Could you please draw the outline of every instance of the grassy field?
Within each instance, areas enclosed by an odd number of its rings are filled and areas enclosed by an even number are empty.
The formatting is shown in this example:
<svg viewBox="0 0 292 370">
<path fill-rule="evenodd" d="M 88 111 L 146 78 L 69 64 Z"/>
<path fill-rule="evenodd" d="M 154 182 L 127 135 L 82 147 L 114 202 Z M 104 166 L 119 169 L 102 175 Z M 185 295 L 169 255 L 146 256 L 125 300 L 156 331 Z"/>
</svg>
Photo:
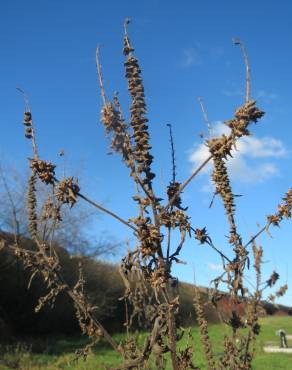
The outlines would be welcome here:
<svg viewBox="0 0 292 370">
<path fill-rule="evenodd" d="M 119 363 L 119 357 L 102 341 L 96 349 L 95 353 L 89 356 L 86 362 L 82 360 L 74 363 L 74 351 L 85 343 L 84 339 L 76 338 L 67 339 L 61 338 L 57 339 L 50 339 L 46 344 L 45 353 L 37 354 L 24 349 L 20 346 L 4 356 L 5 366 L 3 360 L 0 366 L 0 370 L 4 370 L 14 368 L 25 370 L 32 370 L 43 369 L 47 370 L 64 369 L 88 370 L 99 369 L 106 369 L 114 365 Z M 292 317 L 266 317 L 261 320 L 261 333 L 258 339 L 257 354 L 254 363 L 254 369 L 259 370 L 292 370 L 292 355 L 286 354 L 267 354 L 263 352 L 262 348 L 264 344 L 279 344 L 279 339 L 274 333 L 280 328 L 285 329 L 288 334 L 292 334 Z M 224 326 L 219 324 L 210 326 L 210 332 L 216 356 L 220 356 L 222 349 L 221 343 L 224 335 L 228 329 Z M 196 349 L 195 352 L 196 365 L 202 369 L 206 369 L 205 362 L 203 357 L 199 340 L 199 334 L 197 328 L 193 328 L 192 332 Z M 119 342 L 122 338 L 121 334 L 114 337 Z M 182 339 L 182 345 L 186 344 Z M 288 344 L 292 347 L 292 341 Z M 155 369 L 153 365 L 149 367 Z"/>
</svg>

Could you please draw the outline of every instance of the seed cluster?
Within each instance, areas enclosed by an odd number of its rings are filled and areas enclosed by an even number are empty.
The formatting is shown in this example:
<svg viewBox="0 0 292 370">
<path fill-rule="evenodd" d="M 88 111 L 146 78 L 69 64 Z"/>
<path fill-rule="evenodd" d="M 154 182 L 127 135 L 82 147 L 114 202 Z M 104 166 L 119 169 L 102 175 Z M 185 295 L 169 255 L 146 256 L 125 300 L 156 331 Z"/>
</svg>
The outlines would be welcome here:
<svg viewBox="0 0 292 370">
<path fill-rule="evenodd" d="M 205 318 L 203 307 L 199 291 L 196 288 L 196 290 L 194 298 L 194 306 L 200 331 L 201 341 L 204 348 L 204 352 L 208 363 L 208 369 L 212 370 L 216 370 L 213 354 L 212 346 L 208 331 L 208 324 Z"/>
<path fill-rule="evenodd" d="M 186 211 L 188 207 L 184 208 L 182 207 L 182 203 L 181 194 L 179 191 L 181 185 L 179 182 L 173 181 L 175 182 L 171 182 L 167 188 L 167 194 L 169 202 L 171 199 L 172 201 L 172 205 L 177 208 L 181 210 Z"/>
<path fill-rule="evenodd" d="M 80 190 L 78 183 L 76 181 L 75 182 L 73 177 L 67 177 L 69 178 L 65 178 L 61 181 L 58 184 L 56 192 L 56 196 L 57 200 L 63 204 L 67 204 L 72 208 L 74 204 L 75 204 L 77 200 L 77 196 Z"/>
<path fill-rule="evenodd" d="M 130 141 L 129 136 L 127 132 L 127 125 L 125 124 L 120 112 L 118 111 L 112 103 L 108 102 L 103 106 L 101 114 L 101 120 L 105 127 L 107 133 L 111 133 L 112 137 L 111 148 L 115 151 L 122 154 L 123 158 L 125 162 L 129 161 L 131 149 Z"/>
<path fill-rule="evenodd" d="M 31 112 L 27 111 L 25 112 L 24 113 L 24 118 L 23 123 L 26 127 L 25 132 L 25 137 L 29 139 L 31 139 L 33 134 L 32 127 L 32 117 Z"/>
<path fill-rule="evenodd" d="M 52 184 L 54 183 L 55 175 L 55 167 L 57 167 L 50 162 L 38 159 L 32 159 L 30 162 L 30 166 L 32 170 L 33 173 L 37 174 L 37 175 L 41 181 L 48 185 L 48 184 Z"/>
<path fill-rule="evenodd" d="M 37 236 L 38 225 L 37 222 L 37 209 L 36 188 L 36 183 L 37 177 L 36 179 L 36 174 L 32 174 L 29 179 L 28 187 L 27 202 L 29 224 L 28 228 L 31 235 L 34 240 Z"/>
<path fill-rule="evenodd" d="M 273 271 L 272 275 L 270 277 L 266 282 L 267 286 L 271 287 L 275 285 L 278 280 L 280 276 L 279 275 L 276 271 Z"/>
<path fill-rule="evenodd" d="M 281 203 L 278 207 L 278 212 L 272 215 L 267 216 L 267 228 L 271 225 L 275 226 L 279 226 L 281 221 L 285 218 L 287 219 L 291 218 L 292 202 L 292 188 L 290 188 L 283 199 L 283 203 Z"/>
<path fill-rule="evenodd" d="M 52 220 L 56 221 L 56 226 L 62 221 L 61 212 L 61 204 L 59 203 L 56 204 L 53 200 L 52 197 L 48 197 L 48 198 L 43 205 L 42 209 L 41 220 L 44 221 Z"/>
<path fill-rule="evenodd" d="M 211 240 L 208 234 L 207 235 L 207 230 L 205 226 L 203 229 L 198 229 L 200 228 L 195 229 L 195 238 L 199 241 L 200 241 L 201 244 L 203 244 L 210 241 Z"/>
<path fill-rule="evenodd" d="M 139 216 L 140 217 L 130 219 L 138 226 L 137 237 L 140 242 L 140 250 L 143 258 L 151 256 L 154 257 L 157 252 L 161 242 L 163 238 L 156 226 L 151 223 L 151 219 L 149 217 L 145 217 Z"/>
<path fill-rule="evenodd" d="M 214 165 L 214 169 L 212 173 L 212 179 L 215 185 L 215 192 L 221 196 L 225 210 L 229 220 L 231 227 L 231 236 L 235 234 L 236 230 L 234 220 L 235 203 L 234 202 L 234 195 L 233 195 L 227 170 L 226 165 L 221 157 L 216 156 L 213 160 Z"/>
<path fill-rule="evenodd" d="M 134 158 L 137 162 L 137 172 L 141 174 L 144 173 L 145 175 L 144 183 L 150 186 L 152 180 L 155 176 L 151 171 L 151 166 L 153 157 L 150 153 L 151 146 L 149 145 L 148 120 L 145 116 L 147 112 L 145 98 L 143 82 L 141 76 L 141 70 L 137 59 L 131 54 L 134 50 L 130 45 L 129 39 L 126 33 L 124 40 L 124 53 L 127 58 L 125 62 L 126 77 L 128 81 L 128 87 L 132 100 L 132 104 L 130 109 L 131 117 L 130 122 L 133 129 L 133 137 L 135 144 L 133 151 Z"/>
<path fill-rule="evenodd" d="M 243 136 L 250 135 L 248 127 L 251 123 L 256 123 L 265 113 L 258 108 L 257 108 L 254 100 L 250 100 L 242 106 L 238 108 L 235 112 L 234 118 L 228 121 L 226 121 L 223 123 L 231 129 L 231 134 L 227 136 L 223 134 L 221 137 L 208 140 L 206 142 L 211 154 L 216 157 L 225 158 L 231 155 L 231 151 L 235 144 L 237 139 Z"/>
<path fill-rule="evenodd" d="M 191 369 L 198 370 L 200 369 L 194 365 L 193 361 L 194 349 L 192 344 L 190 344 L 193 342 L 193 338 L 190 333 L 189 336 L 189 341 L 192 342 L 184 349 L 179 350 L 178 358 L 179 362 L 179 369 L 182 370 L 187 370 Z"/>
</svg>

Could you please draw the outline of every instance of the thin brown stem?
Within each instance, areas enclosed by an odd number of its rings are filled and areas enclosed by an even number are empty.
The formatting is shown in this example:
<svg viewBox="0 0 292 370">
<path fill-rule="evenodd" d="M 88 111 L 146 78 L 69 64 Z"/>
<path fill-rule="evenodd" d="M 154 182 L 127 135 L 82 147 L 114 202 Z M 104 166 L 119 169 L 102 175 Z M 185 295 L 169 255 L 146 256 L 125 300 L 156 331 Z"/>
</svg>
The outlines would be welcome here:
<svg viewBox="0 0 292 370">
<path fill-rule="evenodd" d="M 225 259 L 230 263 L 231 263 L 231 260 L 222 252 L 216 247 L 215 247 L 213 243 L 209 241 L 207 241 L 208 245 L 212 247 L 211 248 L 215 250 L 221 257 Z"/>
<path fill-rule="evenodd" d="M 95 202 L 86 196 L 78 192 L 76 195 L 80 198 L 84 200 L 96 208 L 109 215 L 116 219 L 136 232 L 138 231 L 136 228 L 127 221 L 123 219 L 119 216 L 113 212 L 105 208 L 99 204 Z"/>
<path fill-rule="evenodd" d="M 93 206 L 98 209 L 107 214 L 111 216 L 130 228 L 136 232 L 138 231 L 136 228 L 127 221 L 122 218 L 113 212 L 104 207 L 92 200 L 86 196 L 79 192 L 76 193 L 77 196 Z M 54 181 L 57 182 L 59 182 L 59 180 L 55 177 L 54 176 Z M 73 191 L 74 193 L 74 189 L 70 189 Z"/>
<path fill-rule="evenodd" d="M 6 240 L 1 238 L 0 243 L 1 243 L 0 246 L 4 248 L 4 247 L 9 249 L 16 253 L 20 251 L 26 253 L 27 253 L 31 255 L 36 255 L 37 253 L 37 251 L 34 251 L 25 249 L 25 250 L 19 246 L 14 246 L 10 244 L 8 244 Z"/>
<path fill-rule="evenodd" d="M 97 46 L 96 51 L 96 64 L 98 76 L 100 87 L 103 103 L 105 106 L 107 102 L 107 98 L 105 92 L 102 75 L 100 60 L 99 61 L 100 46 Z"/>
<path fill-rule="evenodd" d="M 178 190 L 169 201 L 165 208 L 167 209 L 175 202 L 176 198 L 185 188 L 192 180 L 208 163 L 211 159 L 212 159 L 213 155 L 211 155 L 196 169 L 184 183 L 182 183 Z"/>
<path fill-rule="evenodd" d="M 258 314 L 257 312 L 259 303 L 262 297 L 260 289 L 261 275 L 261 266 L 260 268 L 261 261 L 261 257 L 259 260 L 257 256 L 258 250 L 254 242 L 253 247 L 253 254 L 255 262 L 254 266 L 256 271 L 256 284 L 255 291 L 250 303 L 252 306 L 252 322 L 250 323 L 249 330 L 247 337 L 245 350 L 244 361 L 245 365 L 248 362 L 250 358 L 249 354 L 249 350 L 251 343 L 251 342 L 255 340 L 254 325 L 257 323 L 258 319 Z"/>
<path fill-rule="evenodd" d="M 167 242 L 167 262 L 169 259 L 170 253 L 171 237 L 171 227 L 168 227 Z"/>
<path fill-rule="evenodd" d="M 120 348 L 118 344 L 111 336 L 103 326 L 93 315 L 86 312 L 86 314 L 91 316 L 91 318 L 97 327 L 98 328 L 102 331 L 103 336 L 107 342 L 111 345 L 114 350 L 119 353 L 122 354 L 121 348 Z M 80 310 L 84 311 L 84 306 L 79 303 L 78 299 L 76 299 L 75 295 L 72 290 L 68 287 L 67 292 L 70 297 L 79 308 Z M 61 278 L 60 275 L 59 278 Z M 63 279 L 60 280 L 63 281 Z"/>
<path fill-rule="evenodd" d="M 177 354 L 176 345 L 176 328 L 174 315 L 170 307 L 169 311 L 168 320 L 168 334 L 170 353 L 171 354 L 172 368 L 174 370 L 179 370 L 179 366 Z"/>
<path fill-rule="evenodd" d="M 34 159 L 38 159 L 39 158 L 37 145 L 36 140 L 35 129 L 33 123 L 31 126 L 31 134 L 32 146 L 34 155 Z M 25 112 L 27 112 L 31 113 L 31 110 L 28 97 L 27 95 L 21 88 L 17 87 L 16 89 L 22 94 L 24 100 L 25 108 Z"/>
<path fill-rule="evenodd" d="M 145 193 L 148 198 L 152 201 L 154 201 L 154 199 L 153 194 L 150 194 L 150 193 L 147 189 L 143 183 L 143 182 L 141 178 L 137 172 L 136 173 L 136 169 L 135 168 L 135 173 L 137 177 L 137 180 L 142 189 Z"/>
<path fill-rule="evenodd" d="M 261 227 L 263 228 L 261 229 L 252 237 L 250 239 L 244 246 L 244 248 L 245 248 L 255 241 L 255 239 L 259 236 L 265 231 L 266 231 L 267 227 L 267 225 L 263 226 L 265 227 Z"/>
<path fill-rule="evenodd" d="M 207 125 L 208 131 L 210 138 L 212 135 L 212 126 L 209 120 L 206 110 L 204 106 L 203 101 L 201 97 L 199 97 L 197 98 L 203 115 L 204 120 Z"/>
<path fill-rule="evenodd" d="M 234 38 L 233 40 L 234 44 L 239 46 L 243 55 L 245 65 L 246 69 L 246 77 L 245 98 L 246 104 L 251 98 L 251 83 L 250 70 L 250 66 L 247 51 L 244 45 L 240 39 L 238 38 Z"/>
<path fill-rule="evenodd" d="M 179 255 L 185 241 L 186 234 L 187 233 L 183 232 L 181 234 L 181 239 L 174 253 L 172 253 L 170 257 L 170 261 L 171 261 L 176 258 L 175 257 Z"/>
<path fill-rule="evenodd" d="M 175 155 L 174 141 L 173 138 L 172 128 L 171 124 L 167 124 L 167 127 L 169 127 L 169 133 L 171 149 L 172 168 L 172 183 L 175 183 L 176 179 L 176 172 Z"/>
</svg>

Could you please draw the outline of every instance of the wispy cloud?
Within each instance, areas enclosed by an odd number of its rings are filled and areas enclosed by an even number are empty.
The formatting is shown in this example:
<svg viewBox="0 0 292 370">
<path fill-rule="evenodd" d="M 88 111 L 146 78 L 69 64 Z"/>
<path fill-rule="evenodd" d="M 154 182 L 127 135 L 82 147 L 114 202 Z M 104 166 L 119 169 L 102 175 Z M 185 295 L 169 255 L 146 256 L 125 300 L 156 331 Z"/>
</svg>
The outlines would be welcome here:
<svg viewBox="0 0 292 370">
<path fill-rule="evenodd" d="M 212 57 L 216 59 L 217 59 L 223 56 L 224 54 L 224 50 L 223 46 L 222 46 L 216 45 L 218 46 L 214 46 L 210 47 L 209 51 Z"/>
<path fill-rule="evenodd" d="M 278 99 L 278 95 L 275 93 L 267 91 L 263 89 L 261 89 L 254 92 L 253 96 L 256 100 L 260 100 L 265 103 L 269 104 Z M 245 92 L 243 87 L 232 87 L 228 89 L 222 89 L 221 92 L 224 96 L 231 97 L 244 97 Z"/>
<path fill-rule="evenodd" d="M 201 57 L 200 56 L 198 50 L 192 47 L 188 48 L 183 49 L 182 54 L 181 67 L 186 68 L 187 68 L 194 65 L 201 65 L 202 63 Z"/>
<path fill-rule="evenodd" d="M 274 160 L 287 155 L 287 151 L 282 142 L 279 140 L 272 137 L 267 137 L 259 138 L 255 136 L 247 136 L 238 140 L 236 147 L 232 152 L 232 157 L 227 163 L 228 167 L 229 167 L 232 180 L 253 184 L 262 182 L 280 173 L 279 170 Z M 195 168 L 205 160 L 209 155 L 208 147 L 204 144 L 199 144 L 194 147 L 189 156 L 189 160 L 193 164 Z M 228 134 L 229 128 L 223 124 L 217 122 L 214 127 L 214 135 Z M 211 168 L 211 164 L 203 169 L 203 173 L 209 172 Z M 210 185 L 206 185 L 203 190 L 206 191 L 210 188 Z"/>
<path fill-rule="evenodd" d="M 195 46 L 189 47 L 182 49 L 182 51 L 180 65 L 183 68 L 187 68 L 193 66 L 198 66 L 203 64 L 203 60 L 217 60 L 222 57 L 224 53 L 224 49 L 222 46 L 218 45 L 207 46 L 205 45 L 201 45 L 198 43 L 196 43 Z"/>
<path fill-rule="evenodd" d="M 278 99 L 278 95 L 274 93 L 266 91 L 267 90 L 258 90 L 255 95 L 255 96 L 257 100 L 260 99 L 266 103 L 270 103 L 275 100 Z"/>
<path fill-rule="evenodd" d="M 223 271 L 222 265 L 218 264 L 210 263 L 207 264 L 209 270 L 214 271 L 220 272 Z"/>
<path fill-rule="evenodd" d="M 232 89 L 222 89 L 221 91 L 222 95 L 229 97 L 244 97 L 244 90 L 242 89 L 236 88 L 238 89 L 234 88 L 230 88 Z"/>
</svg>

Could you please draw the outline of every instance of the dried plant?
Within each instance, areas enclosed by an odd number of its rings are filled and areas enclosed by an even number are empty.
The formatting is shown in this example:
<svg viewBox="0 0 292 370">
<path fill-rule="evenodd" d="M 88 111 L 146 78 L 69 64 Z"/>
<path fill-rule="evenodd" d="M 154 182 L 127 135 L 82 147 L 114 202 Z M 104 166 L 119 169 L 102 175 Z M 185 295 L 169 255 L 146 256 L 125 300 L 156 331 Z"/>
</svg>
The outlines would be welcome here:
<svg viewBox="0 0 292 370">
<path fill-rule="evenodd" d="M 178 317 L 179 302 L 178 279 L 172 275 L 173 264 L 182 262 L 179 256 L 187 237 L 197 239 L 201 244 L 210 246 L 221 258 L 224 272 L 212 282 L 213 286 L 211 300 L 216 308 L 224 295 L 229 296 L 233 308 L 230 316 L 223 321 L 232 328 L 231 335 L 224 338 L 223 353 L 219 361 L 215 358 L 208 332 L 208 324 L 204 316 L 204 307 L 197 289 L 194 296 L 194 309 L 196 313 L 208 369 L 251 369 L 255 339 L 260 329 L 258 321 L 263 291 L 275 284 L 279 277 L 275 271 L 263 285 L 261 281 L 261 267 L 263 248 L 256 245 L 256 238 L 272 226 L 278 226 L 284 218 L 291 218 L 292 200 L 292 188 L 287 192 L 276 213 L 267 217 L 266 225 L 245 242 L 238 232 L 235 199 L 229 178 L 227 162 L 236 146 L 237 139 L 250 134 L 250 125 L 258 121 L 264 114 L 251 98 L 250 83 L 250 70 L 246 49 L 240 40 L 236 38 L 235 43 L 241 47 L 246 67 L 246 101 L 235 112 L 233 118 L 224 122 L 231 134 L 214 137 L 201 98 L 200 105 L 209 130 L 209 138 L 205 141 L 211 155 L 183 182 L 178 181 L 176 171 L 174 141 L 171 125 L 168 125 L 170 134 L 172 177 L 166 189 L 166 205 L 156 195 L 153 181 L 155 175 L 152 169 L 152 157 L 144 88 L 139 61 L 134 55 L 134 49 L 128 35 L 128 18 L 124 26 L 124 67 L 131 101 L 129 122 L 124 118 L 117 93 L 110 101 L 106 94 L 101 70 L 99 47 L 96 53 L 97 70 L 103 105 L 100 117 L 106 133 L 111 139 L 111 150 L 121 156 L 137 189 L 132 198 L 138 207 L 138 214 L 128 219 L 123 218 L 82 194 L 76 178 L 68 177 L 58 180 L 55 165 L 39 157 L 32 115 L 26 95 L 22 92 L 25 102 L 24 122 L 25 137 L 32 142 L 33 157 L 30 161 L 31 176 L 29 180 L 28 205 L 29 229 L 36 248 L 32 251 L 24 250 L 16 239 L 13 245 L 3 243 L 3 247 L 11 248 L 31 272 L 30 284 L 36 274 L 42 275 L 49 292 L 40 299 L 36 311 L 40 310 L 45 304 L 53 305 L 59 293 L 64 291 L 72 299 L 81 331 L 91 339 L 90 344 L 78 352 L 78 356 L 86 356 L 94 345 L 103 337 L 121 355 L 122 363 L 114 369 L 149 369 L 150 356 L 154 357 L 157 369 L 165 369 L 166 355 L 171 358 L 172 368 L 176 370 L 197 369 L 195 362 L 195 347 L 190 332 L 186 349 L 178 349 L 177 345 L 183 336 Z M 118 344 L 95 317 L 94 310 L 85 293 L 82 266 L 80 268 L 78 281 L 71 287 L 64 281 L 59 260 L 52 241 L 55 228 L 63 221 L 60 215 L 62 207 L 73 207 L 80 199 L 113 217 L 133 231 L 137 245 L 121 260 L 120 274 L 125 286 L 124 301 L 127 315 L 125 325 L 127 332 L 125 341 Z M 230 229 L 228 241 L 231 251 L 225 255 L 215 244 L 205 228 L 194 228 L 180 197 L 184 189 L 212 159 L 213 164 L 212 177 L 216 194 L 221 197 Z M 51 188 L 51 196 L 42 207 L 41 215 L 37 211 L 37 195 L 36 184 L 39 180 Z M 256 281 L 253 292 L 245 285 L 245 271 L 250 268 L 250 259 L 253 258 Z M 144 343 L 140 345 L 130 330 L 135 322 L 148 330 Z M 50 223 L 45 234 L 40 235 L 39 222 Z M 239 315 L 237 307 L 244 302 L 247 308 L 245 316 Z M 285 285 L 274 294 L 279 298 L 288 289 Z M 180 239 L 177 245 L 173 243 L 173 233 L 178 233 Z M 253 257 L 249 257 L 251 244 Z"/>
</svg>

